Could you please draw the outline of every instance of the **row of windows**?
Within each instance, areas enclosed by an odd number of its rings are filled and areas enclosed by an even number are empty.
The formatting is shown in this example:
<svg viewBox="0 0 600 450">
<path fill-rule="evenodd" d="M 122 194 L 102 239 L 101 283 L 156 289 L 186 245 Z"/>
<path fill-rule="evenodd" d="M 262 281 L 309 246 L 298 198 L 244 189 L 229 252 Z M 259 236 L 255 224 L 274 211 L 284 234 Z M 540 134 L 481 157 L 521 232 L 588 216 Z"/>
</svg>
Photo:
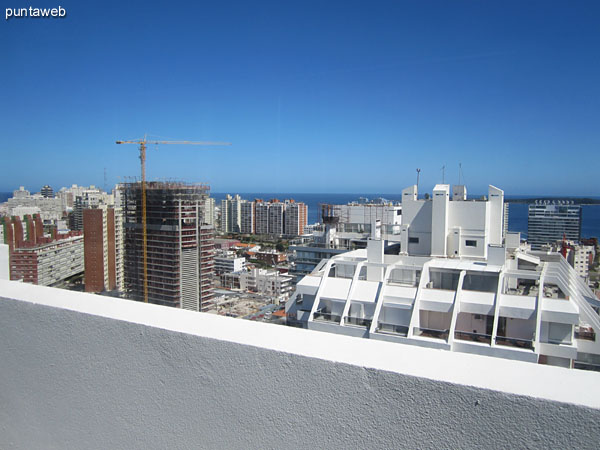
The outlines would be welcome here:
<svg viewBox="0 0 600 450">
<path fill-rule="evenodd" d="M 465 240 L 465 246 L 470 247 L 477 247 L 477 241 L 475 240 Z M 419 238 L 417 237 L 409 237 L 409 243 L 412 244 L 418 244 L 419 242 Z"/>
</svg>

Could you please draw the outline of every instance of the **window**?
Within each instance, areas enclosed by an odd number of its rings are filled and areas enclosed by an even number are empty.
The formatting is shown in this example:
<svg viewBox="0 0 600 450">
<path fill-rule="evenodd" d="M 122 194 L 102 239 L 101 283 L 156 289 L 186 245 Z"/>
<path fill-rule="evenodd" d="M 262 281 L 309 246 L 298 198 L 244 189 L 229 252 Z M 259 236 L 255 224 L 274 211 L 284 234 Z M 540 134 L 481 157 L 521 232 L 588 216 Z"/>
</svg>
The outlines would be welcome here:
<svg viewBox="0 0 600 450">
<path fill-rule="evenodd" d="M 475 240 L 466 240 L 465 243 L 466 246 L 469 247 L 477 247 L 477 241 Z"/>
<path fill-rule="evenodd" d="M 409 243 L 418 244 L 419 242 L 419 238 L 417 237 L 409 237 L 409 241 L 408 241 Z"/>
</svg>

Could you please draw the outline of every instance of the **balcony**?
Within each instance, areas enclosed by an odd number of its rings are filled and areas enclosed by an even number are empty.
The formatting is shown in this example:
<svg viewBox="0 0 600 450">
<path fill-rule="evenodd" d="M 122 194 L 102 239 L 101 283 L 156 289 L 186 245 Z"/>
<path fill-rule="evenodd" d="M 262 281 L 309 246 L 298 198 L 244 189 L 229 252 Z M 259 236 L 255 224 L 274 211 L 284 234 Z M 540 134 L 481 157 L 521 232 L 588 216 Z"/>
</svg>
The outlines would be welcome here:
<svg viewBox="0 0 600 450">
<path fill-rule="evenodd" d="M 345 324 L 350 325 L 369 328 L 371 326 L 372 320 L 372 319 L 367 318 L 363 318 L 351 316 L 345 316 L 344 321 Z"/>
<path fill-rule="evenodd" d="M 341 315 L 337 314 L 334 314 L 329 311 L 324 309 L 320 309 L 320 310 L 315 311 L 313 319 L 319 321 L 321 321 L 339 323 L 341 319 Z"/>
<path fill-rule="evenodd" d="M 565 369 L 498 358 L 492 358 L 235 319 L 95 295 L 0 280 L 0 448 L 233 448 L 383 448 L 393 446 L 408 448 L 451 448 L 506 447 L 506 435 L 521 448 L 595 448 L 600 438 L 600 408 L 599 373 Z M 410 420 L 397 421 L 399 411 L 410 411 Z M 439 424 L 456 423 L 456 410 L 461 412 L 459 426 L 443 427 Z M 497 411 L 511 411 L 499 420 Z"/>
<path fill-rule="evenodd" d="M 586 327 L 576 326 L 574 336 L 575 334 L 575 339 L 577 339 L 596 342 L 596 334 L 592 327 Z"/>
<path fill-rule="evenodd" d="M 380 333 L 387 333 L 401 336 L 406 337 L 408 334 L 409 326 L 400 325 L 392 323 L 379 322 L 376 331 Z"/>
<path fill-rule="evenodd" d="M 430 338 L 439 339 L 447 341 L 449 334 L 449 329 L 442 330 L 431 328 L 418 327 L 414 327 L 413 331 L 413 335 L 416 336 Z"/>
<path fill-rule="evenodd" d="M 487 334 L 478 333 L 463 331 L 455 331 L 455 339 L 459 340 L 489 344 L 491 344 L 491 335 Z"/>
<path fill-rule="evenodd" d="M 496 344 L 504 346 L 520 348 L 525 349 L 533 349 L 533 339 L 527 339 L 511 337 L 501 336 L 496 336 Z"/>
</svg>

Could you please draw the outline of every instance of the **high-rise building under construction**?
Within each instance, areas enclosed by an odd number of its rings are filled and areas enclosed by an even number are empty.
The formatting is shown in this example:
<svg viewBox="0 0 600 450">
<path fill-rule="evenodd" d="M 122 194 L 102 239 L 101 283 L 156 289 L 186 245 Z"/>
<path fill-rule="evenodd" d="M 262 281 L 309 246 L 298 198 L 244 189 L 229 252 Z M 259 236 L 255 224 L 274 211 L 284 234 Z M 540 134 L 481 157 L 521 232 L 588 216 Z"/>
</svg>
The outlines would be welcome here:
<svg viewBox="0 0 600 450">
<path fill-rule="evenodd" d="M 152 303 L 199 311 L 207 310 L 213 302 L 212 282 L 214 267 L 214 250 L 213 227 L 207 224 L 205 217 L 205 201 L 209 194 L 209 187 L 201 184 L 187 184 L 176 182 L 146 182 L 147 273 L 148 301 Z M 142 201 L 142 190 L 140 182 L 122 184 L 122 204 L 124 220 L 124 284 L 126 295 L 131 299 L 144 300 L 144 275 Z"/>
</svg>

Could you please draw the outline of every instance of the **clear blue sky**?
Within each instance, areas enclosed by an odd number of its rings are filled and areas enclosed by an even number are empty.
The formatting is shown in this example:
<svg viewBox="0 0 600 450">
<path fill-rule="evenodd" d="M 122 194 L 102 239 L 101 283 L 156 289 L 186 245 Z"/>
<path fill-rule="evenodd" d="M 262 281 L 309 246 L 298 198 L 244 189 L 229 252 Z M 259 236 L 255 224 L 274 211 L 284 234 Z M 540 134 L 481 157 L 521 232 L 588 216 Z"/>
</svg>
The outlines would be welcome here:
<svg viewBox="0 0 600 450">
<path fill-rule="evenodd" d="M 415 168 L 421 168 L 421 185 L 428 190 L 442 178 L 441 166 L 446 165 L 446 182 L 456 182 L 460 161 L 470 192 L 485 192 L 486 184 L 495 184 L 509 194 L 600 195 L 598 176 L 600 157 L 600 1 L 433 1 L 389 2 L 345 1 L 207 2 L 64 1 L 27 3 L 15 0 L 2 3 L 2 20 L 5 7 L 62 6 L 68 11 L 65 19 L 11 19 L 0 24 L 0 191 L 11 190 L 22 184 L 35 191 L 48 182 L 56 188 L 74 183 L 103 185 L 104 167 L 111 185 L 121 176 L 136 176 L 140 172 L 136 146 L 115 146 L 114 140 L 139 138 L 145 133 L 169 139 L 231 141 L 233 146 L 223 149 L 170 146 L 149 149 L 148 177 L 209 182 L 214 192 L 397 192 L 415 181 Z"/>
</svg>

